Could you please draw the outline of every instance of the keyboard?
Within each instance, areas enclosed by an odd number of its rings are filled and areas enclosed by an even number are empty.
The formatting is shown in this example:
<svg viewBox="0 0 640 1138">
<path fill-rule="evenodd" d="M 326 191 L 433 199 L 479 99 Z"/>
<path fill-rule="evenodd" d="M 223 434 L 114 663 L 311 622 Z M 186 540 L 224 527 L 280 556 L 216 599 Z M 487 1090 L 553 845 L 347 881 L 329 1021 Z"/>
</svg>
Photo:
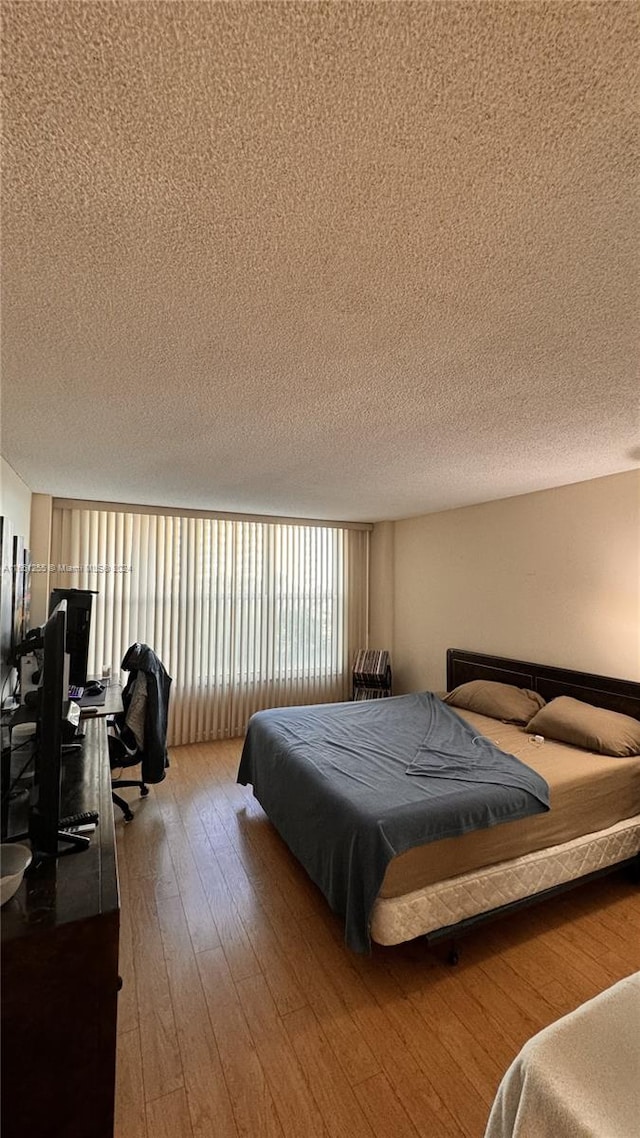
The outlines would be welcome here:
<svg viewBox="0 0 640 1138">
<path fill-rule="evenodd" d="M 83 686 L 70 685 L 68 691 L 68 698 L 74 700 L 82 698 L 85 690 Z"/>
</svg>

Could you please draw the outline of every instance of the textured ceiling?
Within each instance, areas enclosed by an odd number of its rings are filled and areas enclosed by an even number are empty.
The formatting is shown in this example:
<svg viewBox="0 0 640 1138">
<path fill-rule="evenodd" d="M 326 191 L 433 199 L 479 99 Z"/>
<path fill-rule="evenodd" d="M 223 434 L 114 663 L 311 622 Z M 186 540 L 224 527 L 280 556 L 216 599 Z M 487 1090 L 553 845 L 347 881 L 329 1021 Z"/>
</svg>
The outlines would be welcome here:
<svg viewBox="0 0 640 1138">
<path fill-rule="evenodd" d="M 4 2 L 3 326 L 2 454 L 33 489 L 62 495 L 315 517 L 370 519 L 405 516 L 595 477 L 634 466 L 638 437 L 637 317 L 638 223 L 637 147 L 639 6 L 632 3 L 228 3 Z"/>
</svg>

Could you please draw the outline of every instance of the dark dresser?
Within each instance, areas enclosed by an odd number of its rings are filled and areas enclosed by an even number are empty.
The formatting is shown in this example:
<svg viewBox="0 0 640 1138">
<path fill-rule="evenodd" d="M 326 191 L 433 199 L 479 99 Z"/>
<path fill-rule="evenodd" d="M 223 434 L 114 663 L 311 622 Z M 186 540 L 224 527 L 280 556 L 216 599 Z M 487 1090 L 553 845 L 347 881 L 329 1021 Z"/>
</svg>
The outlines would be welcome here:
<svg viewBox="0 0 640 1138">
<path fill-rule="evenodd" d="M 42 863 L 24 879 L 16 895 L 1 909 L 2 971 L 2 1138 L 113 1138 L 118 974 L 119 903 L 113 814 L 105 721 L 101 718 L 82 722 L 86 735 L 81 749 L 63 755 L 61 815 L 97 809 L 101 818 L 88 849 Z M 10 835 L 26 829 L 26 800 L 19 798 L 12 804 L 9 819 Z"/>
</svg>

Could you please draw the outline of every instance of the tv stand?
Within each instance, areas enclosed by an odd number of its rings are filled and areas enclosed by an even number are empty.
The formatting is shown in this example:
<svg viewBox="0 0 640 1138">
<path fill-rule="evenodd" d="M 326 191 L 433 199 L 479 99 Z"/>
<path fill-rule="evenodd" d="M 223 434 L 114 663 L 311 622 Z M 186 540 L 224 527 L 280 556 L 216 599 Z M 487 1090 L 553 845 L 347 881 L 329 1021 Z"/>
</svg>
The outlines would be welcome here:
<svg viewBox="0 0 640 1138">
<path fill-rule="evenodd" d="M 110 772 L 105 720 L 87 722 L 84 747 L 64 755 L 62 766 L 61 816 L 97 810 L 101 822 L 89 839 L 85 834 L 58 833 L 65 845 L 65 857 L 49 857 L 30 868 L 14 897 L 2 908 L 2 1138 L 90 1138 L 113 1138 L 118 974 L 119 901 Z M 27 829 L 28 802 L 11 801 L 6 832 L 14 834 Z M 81 856 L 66 857 L 84 846 Z"/>
<path fill-rule="evenodd" d="M 85 850 L 90 846 L 91 837 L 84 834 L 72 834 L 67 831 L 62 830 L 57 832 L 58 850 L 54 855 L 38 849 L 33 850 L 33 873 L 42 861 L 59 857 L 69 853 Z M 8 843 L 17 842 L 24 842 L 28 840 L 29 836 L 27 832 L 12 836 L 2 840 Z M 61 843 L 67 844 L 68 848 L 60 848 Z M 30 871 L 26 870 L 28 876 Z"/>
</svg>

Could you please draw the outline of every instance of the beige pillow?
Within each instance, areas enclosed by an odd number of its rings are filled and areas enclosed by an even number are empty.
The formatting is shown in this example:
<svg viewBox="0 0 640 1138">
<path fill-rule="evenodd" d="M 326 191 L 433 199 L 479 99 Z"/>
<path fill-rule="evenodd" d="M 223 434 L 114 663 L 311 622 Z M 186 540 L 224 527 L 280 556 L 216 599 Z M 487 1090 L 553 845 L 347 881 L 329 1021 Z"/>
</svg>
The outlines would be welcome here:
<svg viewBox="0 0 640 1138">
<path fill-rule="evenodd" d="M 474 680 L 461 685 L 448 694 L 444 700 L 447 704 L 505 721 L 525 725 L 545 704 L 545 700 L 538 694 L 530 690 L 503 683 L 483 680 Z"/>
<path fill-rule="evenodd" d="M 591 705 L 567 696 L 561 696 L 551 701 L 535 715 L 526 728 L 527 732 L 538 734 L 588 750 L 617 757 L 624 757 L 640 754 L 640 721 L 626 715 Z"/>
</svg>

